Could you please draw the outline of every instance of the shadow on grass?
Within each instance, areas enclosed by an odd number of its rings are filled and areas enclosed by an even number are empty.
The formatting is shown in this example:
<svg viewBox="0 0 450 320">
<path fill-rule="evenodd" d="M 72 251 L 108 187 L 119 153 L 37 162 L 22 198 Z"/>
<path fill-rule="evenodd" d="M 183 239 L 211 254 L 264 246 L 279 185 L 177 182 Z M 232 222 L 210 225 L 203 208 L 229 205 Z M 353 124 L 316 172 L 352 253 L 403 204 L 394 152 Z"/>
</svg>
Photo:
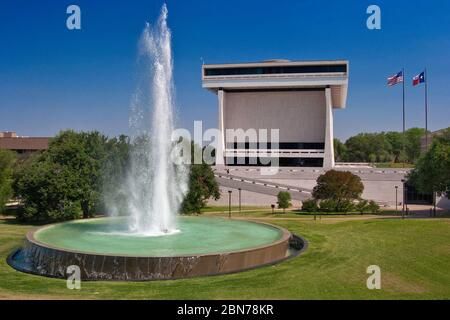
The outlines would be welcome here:
<svg viewBox="0 0 450 320">
<path fill-rule="evenodd" d="M 37 226 L 41 226 L 49 224 L 75 220 L 74 219 L 66 220 L 44 219 L 19 219 L 18 214 L 22 208 L 19 207 L 9 207 L 0 212 L 0 219 L 3 223 L 8 225 Z M 90 218 L 96 218 L 105 216 L 102 214 L 98 214 Z"/>
<path fill-rule="evenodd" d="M 26 220 L 18 219 L 17 217 L 18 215 L 22 209 L 19 207 L 15 206 L 13 207 L 9 207 L 5 208 L 1 213 L 0 211 L 0 219 L 4 224 L 11 225 L 24 225 L 38 226 L 45 225 L 50 223 L 54 223 L 56 221 L 46 220 Z"/>
<path fill-rule="evenodd" d="M 15 217 L 11 216 L 1 216 L 0 214 L 0 221 L 3 221 L 3 224 L 10 225 L 16 225 L 21 226 L 19 225 L 26 226 L 40 226 L 55 223 L 55 221 L 45 220 L 41 220 L 37 221 L 33 220 L 20 220 Z"/>
</svg>

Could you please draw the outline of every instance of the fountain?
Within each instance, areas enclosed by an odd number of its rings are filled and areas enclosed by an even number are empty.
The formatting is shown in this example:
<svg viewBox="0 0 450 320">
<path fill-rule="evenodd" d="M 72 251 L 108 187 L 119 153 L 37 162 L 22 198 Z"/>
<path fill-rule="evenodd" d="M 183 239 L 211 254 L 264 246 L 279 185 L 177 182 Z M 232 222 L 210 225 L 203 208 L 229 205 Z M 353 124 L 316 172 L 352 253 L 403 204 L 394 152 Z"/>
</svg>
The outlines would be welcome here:
<svg viewBox="0 0 450 320">
<path fill-rule="evenodd" d="M 183 198 L 187 190 L 188 173 L 186 167 L 181 165 L 175 166 L 171 158 L 173 142 L 171 138 L 174 127 L 173 120 L 174 107 L 173 98 L 173 67 L 171 47 L 171 33 L 167 25 L 167 9 L 164 5 L 157 23 L 154 27 L 147 23 L 140 40 L 140 53 L 144 63 L 142 68 L 145 75 L 151 75 L 150 80 L 143 83 L 134 96 L 131 111 L 130 124 L 132 132 L 133 140 L 151 141 L 150 145 L 146 143 L 138 144 L 131 156 L 131 166 L 124 192 L 130 217 L 128 221 L 129 228 L 132 233 L 148 236 L 170 234 L 178 232 L 176 225 L 176 216 Z M 151 92 L 150 98 L 143 93 Z M 148 110 L 153 111 L 150 117 Z M 151 118 L 151 122 L 146 121 Z"/>
<path fill-rule="evenodd" d="M 171 158 L 173 145 L 171 138 L 173 127 L 173 94 L 171 36 L 167 23 L 167 9 L 164 5 L 156 27 L 146 25 L 140 41 L 142 57 L 147 61 L 148 72 L 151 76 L 149 90 L 144 87 L 137 91 L 133 100 L 130 122 L 134 137 L 151 143 L 140 143 L 132 153 L 130 168 L 122 191 L 126 199 L 126 205 L 129 215 L 73 221 L 45 226 L 27 233 L 24 248 L 17 249 L 8 257 L 8 264 L 21 271 L 51 277 L 66 278 L 68 266 L 79 266 L 82 280 L 145 280 L 170 279 L 235 272 L 278 262 L 296 254 L 305 248 L 304 240 L 279 227 L 263 223 L 229 219 L 200 217 L 176 217 L 187 188 L 188 169 L 180 165 L 175 166 Z M 115 204 L 111 202 L 111 212 L 119 211 Z M 152 108 L 152 117 L 147 116 L 147 106 Z M 151 93 L 149 97 L 145 96 L 146 91 Z"/>
</svg>

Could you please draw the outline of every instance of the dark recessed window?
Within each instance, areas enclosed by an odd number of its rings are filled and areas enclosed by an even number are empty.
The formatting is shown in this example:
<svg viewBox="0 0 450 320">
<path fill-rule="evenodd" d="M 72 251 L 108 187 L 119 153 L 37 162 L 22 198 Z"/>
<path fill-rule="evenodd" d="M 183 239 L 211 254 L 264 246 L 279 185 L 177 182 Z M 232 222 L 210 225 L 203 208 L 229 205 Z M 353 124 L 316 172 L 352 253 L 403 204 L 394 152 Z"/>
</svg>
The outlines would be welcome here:
<svg viewBox="0 0 450 320">
<path fill-rule="evenodd" d="M 204 69 L 204 76 L 215 76 L 238 75 L 248 75 L 271 74 L 283 74 L 306 73 L 340 73 L 347 72 L 347 64 L 339 64 L 337 65 L 317 65 L 295 66 L 284 66 L 262 67 L 246 67 L 224 68 L 208 68 Z"/>
<path fill-rule="evenodd" d="M 282 142 L 273 145 L 269 142 L 265 144 L 263 143 L 241 143 L 235 142 L 233 143 L 227 143 L 226 147 L 229 149 L 274 149 L 287 150 L 292 149 L 290 150 L 313 149 L 324 149 L 324 143 L 316 142 L 297 142 L 299 143 L 291 142 Z"/>
<path fill-rule="evenodd" d="M 226 157 L 226 165 L 231 166 L 270 166 L 276 164 L 277 160 L 280 167 L 323 167 L 323 158 L 284 158 L 272 159 L 271 163 L 269 158 L 268 158 L 230 157 Z"/>
</svg>

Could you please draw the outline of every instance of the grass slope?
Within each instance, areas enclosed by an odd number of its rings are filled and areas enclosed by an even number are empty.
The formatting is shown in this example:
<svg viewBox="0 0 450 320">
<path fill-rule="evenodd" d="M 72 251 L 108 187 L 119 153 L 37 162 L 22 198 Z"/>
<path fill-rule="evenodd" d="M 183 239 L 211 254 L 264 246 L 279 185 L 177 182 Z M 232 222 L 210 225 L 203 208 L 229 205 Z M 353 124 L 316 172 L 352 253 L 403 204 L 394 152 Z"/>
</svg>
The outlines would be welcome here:
<svg viewBox="0 0 450 320">
<path fill-rule="evenodd" d="M 349 221 L 345 219 L 327 218 L 321 221 L 285 219 L 279 219 L 269 221 L 284 227 L 307 238 L 310 245 L 307 251 L 300 256 L 276 265 L 230 275 L 196 278 L 172 281 L 160 281 L 133 283 L 119 282 L 83 282 L 81 290 L 68 290 L 64 280 L 46 278 L 17 272 L 7 265 L 6 257 L 15 248 L 21 245 L 25 232 L 34 226 L 18 224 L 11 220 L 0 220 L 0 298 L 33 299 L 196 299 L 436 299 L 450 299 L 450 221 L 446 219 L 378 219 Z M 372 264 L 380 265 L 382 274 L 382 290 L 367 290 L 366 285 L 366 267 Z"/>
</svg>

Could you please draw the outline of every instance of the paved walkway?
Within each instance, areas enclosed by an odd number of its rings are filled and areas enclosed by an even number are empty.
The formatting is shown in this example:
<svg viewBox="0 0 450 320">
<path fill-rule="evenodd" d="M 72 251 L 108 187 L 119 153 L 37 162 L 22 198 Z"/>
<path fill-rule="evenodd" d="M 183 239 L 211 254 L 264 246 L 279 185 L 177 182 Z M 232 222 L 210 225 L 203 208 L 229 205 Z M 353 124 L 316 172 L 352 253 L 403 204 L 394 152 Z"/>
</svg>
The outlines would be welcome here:
<svg viewBox="0 0 450 320">
<path fill-rule="evenodd" d="M 277 196 L 280 191 L 286 191 L 290 193 L 293 200 L 298 200 L 300 201 L 308 199 L 311 197 L 311 191 L 307 189 L 271 182 L 267 182 L 256 179 L 246 177 L 242 177 L 226 174 L 219 173 L 215 173 L 216 180 L 220 186 L 228 188 L 236 189 L 240 189 L 260 194 L 265 195 Z"/>
</svg>

